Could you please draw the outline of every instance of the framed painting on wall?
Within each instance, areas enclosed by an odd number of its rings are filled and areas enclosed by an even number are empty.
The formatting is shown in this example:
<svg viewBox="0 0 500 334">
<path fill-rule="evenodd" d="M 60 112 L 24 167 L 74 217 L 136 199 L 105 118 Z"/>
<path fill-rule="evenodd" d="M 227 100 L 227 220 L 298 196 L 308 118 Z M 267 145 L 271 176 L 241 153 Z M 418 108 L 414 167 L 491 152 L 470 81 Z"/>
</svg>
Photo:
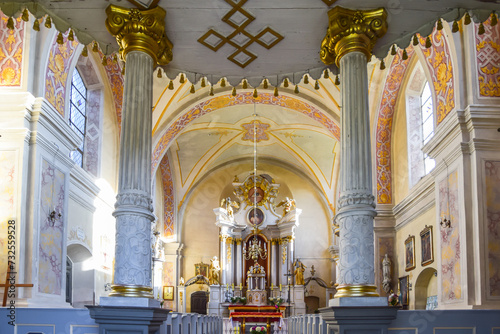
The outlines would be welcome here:
<svg viewBox="0 0 500 334">
<path fill-rule="evenodd" d="M 409 271 L 414 269 L 416 265 L 415 264 L 415 237 L 413 236 L 409 236 L 405 241 L 405 271 Z"/>
<path fill-rule="evenodd" d="M 399 280 L 400 302 L 402 306 L 408 306 L 409 304 L 409 276 L 404 276 L 399 278 Z"/>
<path fill-rule="evenodd" d="M 164 286 L 163 289 L 163 299 L 166 300 L 173 300 L 174 298 L 174 286 Z"/>
<path fill-rule="evenodd" d="M 420 234 L 421 238 L 421 255 L 422 259 L 421 261 L 421 265 L 424 266 L 431 264 L 434 260 L 433 253 L 433 245 L 432 226 L 427 226 L 427 224 Z"/>
<path fill-rule="evenodd" d="M 196 276 L 201 275 L 208 277 L 209 265 L 202 262 L 200 263 L 196 263 L 195 266 L 195 274 Z"/>
</svg>

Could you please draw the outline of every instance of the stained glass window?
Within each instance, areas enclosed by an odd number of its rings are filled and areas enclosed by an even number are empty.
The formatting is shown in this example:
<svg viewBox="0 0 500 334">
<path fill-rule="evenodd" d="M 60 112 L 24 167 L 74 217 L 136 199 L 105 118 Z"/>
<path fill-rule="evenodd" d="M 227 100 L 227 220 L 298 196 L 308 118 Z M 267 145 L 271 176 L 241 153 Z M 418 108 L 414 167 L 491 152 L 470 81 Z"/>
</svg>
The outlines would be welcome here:
<svg viewBox="0 0 500 334">
<path fill-rule="evenodd" d="M 78 70 L 76 68 L 73 73 L 71 88 L 71 95 L 70 112 L 69 123 L 82 140 L 82 144 L 75 150 L 71 152 L 71 157 L 73 161 L 81 167 L 83 166 L 83 161 L 84 143 L 86 127 L 86 104 L 87 90 Z"/>
</svg>

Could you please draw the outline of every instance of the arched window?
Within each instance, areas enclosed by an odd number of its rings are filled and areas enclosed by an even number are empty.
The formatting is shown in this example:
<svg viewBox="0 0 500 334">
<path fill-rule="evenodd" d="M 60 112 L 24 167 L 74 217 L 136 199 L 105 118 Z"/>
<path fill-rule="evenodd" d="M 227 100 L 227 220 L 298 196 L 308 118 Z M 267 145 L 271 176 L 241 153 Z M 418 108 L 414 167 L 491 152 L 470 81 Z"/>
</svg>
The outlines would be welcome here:
<svg viewBox="0 0 500 334">
<path fill-rule="evenodd" d="M 421 178 L 428 174 L 435 166 L 435 161 L 422 151 L 423 146 L 428 143 L 434 134 L 434 113 L 432 92 L 430 84 L 426 79 L 425 73 L 421 64 L 417 63 L 411 74 L 410 79 L 406 88 L 406 105 L 408 162 L 409 174 L 409 184 L 410 188 L 417 184 Z"/>
<path fill-rule="evenodd" d="M 421 105 L 421 112 L 422 126 L 421 124 L 423 144 L 424 145 L 433 137 L 434 133 L 434 115 L 433 108 L 432 95 L 429 83 L 425 82 L 424 88 L 420 97 Z M 435 166 L 435 161 L 426 154 L 424 154 L 424 175 L 427 175 Z"/>
<path fill-rule="evenodd" d="M 71 157 L 74 162 L 81 167 L 83 166 L 83 158 L 86 128 L 86 116 L 87 94 L 87 89 L 78 70 L 75 68 L 72 79 L 69 123 L 71 127 L 75 130 L 82 140 L 82 144 L 75 150 L 71 152 Z"/>
</svg>

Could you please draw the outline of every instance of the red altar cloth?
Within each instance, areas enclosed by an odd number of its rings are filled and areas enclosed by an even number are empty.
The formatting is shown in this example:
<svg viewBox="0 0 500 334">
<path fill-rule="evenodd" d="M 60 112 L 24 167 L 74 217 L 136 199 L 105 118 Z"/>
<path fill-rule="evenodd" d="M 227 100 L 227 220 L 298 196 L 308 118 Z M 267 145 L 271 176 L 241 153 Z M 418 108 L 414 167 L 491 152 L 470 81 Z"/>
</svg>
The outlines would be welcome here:
<svg viewBox="0 0 500 334">
<path fill-rule="evenodd" d="M 247 322 L 263 322 L 267 323 L 274 322 L 278 322 L 283 316 L 281 312 L 231 312 L 229 316 L 232 319 L 236 321 Z"/>
</svg>

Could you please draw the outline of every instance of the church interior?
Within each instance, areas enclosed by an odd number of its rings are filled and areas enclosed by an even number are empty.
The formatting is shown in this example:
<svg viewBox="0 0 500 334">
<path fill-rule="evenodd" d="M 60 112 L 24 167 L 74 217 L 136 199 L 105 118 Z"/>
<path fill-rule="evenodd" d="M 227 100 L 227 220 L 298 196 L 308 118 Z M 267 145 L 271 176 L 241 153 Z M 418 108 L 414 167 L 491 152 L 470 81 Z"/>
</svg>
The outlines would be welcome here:
<svg viewBox="0 0 500 334">
<path fill-rule="evenodd" d="M 254 306 L 272 315 L 291 329 L 291 319 L 321 314 L 335 301 L 366 296 L 398 309 L 398 315 L 414 311 L 475 310 L 493 322 L 500 308 L 500 30 L 498 1 L 447 1 L 248 0 L 183 1 L 179 0 L 35 1 L 0 1 L 0 284 L 4 316 L 15 303 L 19 324 L 24 310 L 77 310 L 85 320 L 81 331 L 99 333 L 85 306 L 111 305 L 113 300 L 142 299 L 174 314 L 202 314 L 245 324 L 244 313 Z M 130 21 L 142 24 L 147 38 L 121 28 Z M 36 325 L 17 325 L 16 333 L 43 332 Z M 495 334 L 500 325 L 497 320 L 486 330 Z M 15 333 L 3 318 L 0 327 Z M 259 314 L 247 320 L 258 324 Z"/>
</svg>

